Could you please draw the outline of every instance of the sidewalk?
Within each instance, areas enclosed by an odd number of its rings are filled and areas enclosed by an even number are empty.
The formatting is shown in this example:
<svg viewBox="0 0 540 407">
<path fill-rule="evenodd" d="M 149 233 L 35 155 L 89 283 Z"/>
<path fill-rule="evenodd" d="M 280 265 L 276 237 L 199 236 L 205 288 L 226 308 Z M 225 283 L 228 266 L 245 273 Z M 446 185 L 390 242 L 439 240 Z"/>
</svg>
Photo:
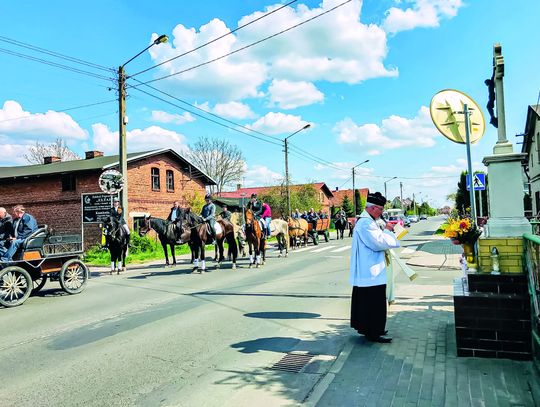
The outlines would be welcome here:
<svg viewBox="0 0 540 407">
<path fill-rule="evenodd" d="M 320 398 L 311 401 L 313 405 L 324 406 L 511 406 L 535 406 L 529 385 L 539 379 L 533 375 L 531 362 L 518 362 L 509 360 L 462 358 L 456 357 L 452 292 L 452 279 L 461 275 L 459 270 L 436 270 L 418 267 L 419 278 L 412 283 L 401 278 L 397 285 L 396 304 L 389 308 L 387 328 L 393 339 L 392 344 L 377 344 L 368 342 L 351 329 L 349 341 L 338 361 L 345 358 L 343 365 L 336 367 L 327 382 L 335 376 Z"/>
</svg>

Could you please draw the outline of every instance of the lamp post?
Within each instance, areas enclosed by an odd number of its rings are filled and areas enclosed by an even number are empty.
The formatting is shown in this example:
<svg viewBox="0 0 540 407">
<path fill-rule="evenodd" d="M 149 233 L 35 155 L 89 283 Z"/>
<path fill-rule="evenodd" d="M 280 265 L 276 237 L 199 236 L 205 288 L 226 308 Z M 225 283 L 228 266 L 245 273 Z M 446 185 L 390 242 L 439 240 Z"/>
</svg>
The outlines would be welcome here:
<svg viewBox="0 0 540 407">
<path fill-rule="evenodd" d="M 304 130 L 309 128 L 311 126 L 310 124 L 306 124 L 305 126 L 286 137 L 285 136 L 284 142 L 285 164 L 286 189 L 287 207 L 288 212 L 287 216 L 290 216 L 291 212 L 290 195 L 289 176 L 288 169 L 288 139 L 295 135 L 296 134 Z"/>
<path fill-rule="evenodd" d="M 119 106 L 119 169 L 124 181 L 124 186 L 120 194 L 121 205 L 127 217 L 128 217 L 128 183 L 127 160 L 126 133 L 127 116 L 125 114 L 126 109 L 125 106 L 126 93 L 125 82 L 126 81 L 125 66 L 130 62 L 139 56 L 153 46 L 158 44 L 167 42 L 169 38 L 165 35 L 161 35 L 153 41 L 150 45 L 130 59 L 118 68 L 118 88 L 119 92 L 118 96 Z"/>
<path fill-rule="evenodd" d="M 355 168 L 356 168 L 361 165 L 366 163 L 369 162 L 369 159 L 360 163 L 353 167 L 352 168 L 352 176 L 353 204 L 354 216 L 358 215 L 357 214 L 357 211 L 355 195 Z"/>
<path fill-rule="evenodd" d="M 385 198 L 387 198 L 387 189 L 386 184 L 391 181 L 395 179 L 397 179 L 397 177 L 394 177 L 384 182 L 384 186 Z"/>
</svg>

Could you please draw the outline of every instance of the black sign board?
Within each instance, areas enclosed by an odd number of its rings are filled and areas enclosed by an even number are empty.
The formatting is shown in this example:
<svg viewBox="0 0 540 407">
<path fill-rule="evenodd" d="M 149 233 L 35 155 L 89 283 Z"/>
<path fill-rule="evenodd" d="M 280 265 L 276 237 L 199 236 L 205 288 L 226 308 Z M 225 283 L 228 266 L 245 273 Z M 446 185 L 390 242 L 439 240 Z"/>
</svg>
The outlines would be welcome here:
<svg viewBox="0 0 540 407">
<path fill-rule="evenodd" d="M 82 194 L 81 198 L 82 200 L 82 223 L 94 223 L 103 222 L 107 216 L 109 216 L 112 205 L 113 196 L 105 193 L 92 193 L 88 194 Z"/>
</svg>

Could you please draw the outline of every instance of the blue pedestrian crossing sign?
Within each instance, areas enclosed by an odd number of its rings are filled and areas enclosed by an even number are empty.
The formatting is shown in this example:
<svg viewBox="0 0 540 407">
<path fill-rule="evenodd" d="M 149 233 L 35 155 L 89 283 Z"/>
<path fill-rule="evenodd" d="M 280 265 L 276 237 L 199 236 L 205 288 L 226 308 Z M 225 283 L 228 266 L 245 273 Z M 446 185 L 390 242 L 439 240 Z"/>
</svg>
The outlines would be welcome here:
<svg viewBox="0 0 540 407">
<path fill-rule="evenodd" d="M 486 189 L 485 184 L 486 186 L 485 179 L 485 174 L 481 173 L 478 173 L 473 175 L 473 183 L 474 189 L 475 191 L 484 190 Z M 470 190 L 470 176 L 468 175 L 466 176 L 467 190 Z"/>
</svg>

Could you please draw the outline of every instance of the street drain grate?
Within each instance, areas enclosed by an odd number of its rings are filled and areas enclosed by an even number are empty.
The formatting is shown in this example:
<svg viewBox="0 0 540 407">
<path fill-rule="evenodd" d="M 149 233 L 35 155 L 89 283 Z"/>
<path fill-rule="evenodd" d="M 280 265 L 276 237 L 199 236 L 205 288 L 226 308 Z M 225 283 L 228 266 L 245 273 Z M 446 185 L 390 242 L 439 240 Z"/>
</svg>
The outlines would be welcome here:
<svg viewBox="0 0 540 407">
<path fill-rule="evenodd" d="M 303 354 L 295 353 L 288 353 L 271 367 L 268 369 L 272 370 L 283 371 L 287 372 L 296 373 L 300 372 L 311 360 L 315 355 L 302 353 Z"/>
</svg>

